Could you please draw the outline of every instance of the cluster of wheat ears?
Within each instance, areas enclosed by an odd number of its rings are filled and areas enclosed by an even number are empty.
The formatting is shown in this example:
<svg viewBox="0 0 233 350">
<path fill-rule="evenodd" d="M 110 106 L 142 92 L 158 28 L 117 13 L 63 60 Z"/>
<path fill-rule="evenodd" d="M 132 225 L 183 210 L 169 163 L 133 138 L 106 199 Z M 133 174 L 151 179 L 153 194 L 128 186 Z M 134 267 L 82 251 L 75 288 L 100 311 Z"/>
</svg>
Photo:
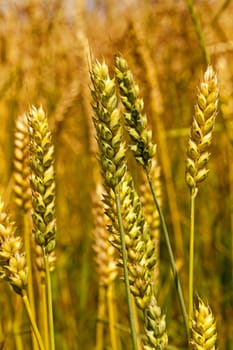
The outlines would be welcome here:
<svg viewBox="0 0 233 350">
<path fill-rule="evenodd" d="M 217 338 L 216 323 L 210 307 L 201 297 L 198 292 L 195 299 L 194 288 L 195 207 L 200 183 L 207 178 L 212 134 L 218 107 L 218 83 L 216 74 L 211 65 L 207 67 L 198 87 L 193 120 L 187 146 L 185 181 L 190 190 L 190 227 L 189 250 L 188 313 L 186 309 L 186 305 L 166 222 L 162 208 L 162 193 L 160 181 L 160 169 L 157 158 L 158 150 L 152 137 L 139 88 L 125 58 L 119 55 L 114 60 L 114 77 L 110 78 L 109 69 L 106 62 L 90 62 L 90 71 L 93 118 L 98 146 L 98 157 L 102 179 L 97 181 L 96 192 L 93 201 L 94 228 L 93 233 L 93 248 L 99 283 L 98 303 L 99 307 L 96 329 L 96 350 L 105 349 L 106 341 L 111 349 L 118 350 L 122 348 L 118 315 L 115 298 L 116 280 L 120 278 L 120 283 L 125 285 L 125 297 L 128 307 L 129 332 L 131 337 L 132 349 L 172 349 L 169 339 L 166 323 L 166 312 L 162 311 L 158 301 L 159 267 L 162 263 L 159 256 L 160 232 L 163 236 L 170 261 L 170 265 L 183 319 L 181 323 L 186 332 L 185 342 L 190 349 L 203 350 L 217 350 Z M 27 114 L 18 117 L 15 127 L 14 162 L 14 185 L 15 201 L 20 210 L 23 222 L 19 230 L 1 200 L 0 207 L 0 275 L 23 300 L 30 322 L 33 349 L 48 350 L 55 350 L 55 336 L 51 274 L 56 264 L 55 248 L 56 244 L 54 149 L 46 115 L 42 107 L 32 107 Z M 126 156 L 128 151 L 132 153 L 144 176 L 144 186 L 138 190 Z M 34 290 L 35 280 L 39 286 L 40 303 L 36 303 Z"/>
</svg>

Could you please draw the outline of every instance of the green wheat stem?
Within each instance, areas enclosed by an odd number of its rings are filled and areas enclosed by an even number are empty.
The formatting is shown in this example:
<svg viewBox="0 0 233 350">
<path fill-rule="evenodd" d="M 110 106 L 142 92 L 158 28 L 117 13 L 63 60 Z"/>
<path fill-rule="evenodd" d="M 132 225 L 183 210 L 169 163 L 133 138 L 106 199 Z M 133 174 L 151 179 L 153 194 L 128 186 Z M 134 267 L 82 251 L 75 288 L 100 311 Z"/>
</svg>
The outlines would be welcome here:
<svg viewBox="0 0 233 350">
<path fill-rule="evenodd" d="M 170 259 L 171 267 L 174 278 L 175 284 L 177 291 L 180 304 L 183 317 L 187 334 L 188 336 L 189 334 L 189 328 L 186 309 L 182 290 L 177 270 L 176 271 L 175 261 L 172 248 L 171 245 L 166 223 L 160 206 L 159 205 L 157 198 L 152 180 L 150 175 L 147 171 L 147 177 L 150 188 L 153 198 L 156 207 L 158 211 L 161 223 L 161 227 L 164 235 L 165 241 L 167 247 L 168 253 Z"/>
<path fill-rule="evenodd" d="M 46 282 L 47 301 L 48 315 L 49 332 L 50 344 L 50 348 L 51 350 L 55 350 L 54 328 L 53 316 L 53 312 L 52 293 L 51 278 L 49 266 L 48 253 L 47 253 L 45 248 L 43 248 L 44 255 Z"/>
<path fill-rule="evenodd" d="M 193 316 L 193 287 L 194 267 L 194 239 L 195 241 L 194 232 L 195 212 L 195 201 L 196 193 L 192 192 L 194 193 L 191 193 L 190 210 L 190 238 L 189 257 L 189 322 L 192 322 Z"/>
<path fill-rule="evenodd" d="M 133 350 L 137 350 L 138 349 L 137 344 L 137 338 L 135 324 L 134 316 L 133 307 L 130 290 L 129 276 L 127 264 L 127 252 L 126 247 L 125 236 L 121 211 L 120 196 L 117 190 L 117 188 L 115 188 L 115 194 L 116 206 L 117 218 L 119 227 L 121 243 L 121 248 L 123 265 L 124 275 L 125 288 L 127 301 L 129 314 L 130 327 L 132 340 L 133 348 Z"/>
<path fill-rule="evenodd" d="M 33 331 L 38 343 L 39 347 L 40 350 L 45 350 L 45 348 L 42 341 L 41 336 L 37 327 L 35 320 L 33 316 L 32 310 L 29 302 L 27 294 L 26 295 L 25 290 L 22 295 L 22 298 L 28 315 Z"/>
<path fill-rule="evenodd" d="M 48 349 L 50 348 L 49 335 L 48 314 L 47 299 L 46 292 L 46 288 L 45 281 L 42 281 L 41 284 L 41 315 L 42 321 L 41 325 L 43 328 L 43 337 L 46 349 Z"/>
<path fill-rule="evenodd" d="M 198 17 L 196 13 L 195 6 L 194 8 L 193 0 L 186 0 L 191 17 L 194 27 L 198 41 L 204 57 L 206 65 L 207 63 L 207 66 L 210 62 L 210 58 L 207 50 L 203 33 L 201 29 L 201 28 Z"/>
</svg>

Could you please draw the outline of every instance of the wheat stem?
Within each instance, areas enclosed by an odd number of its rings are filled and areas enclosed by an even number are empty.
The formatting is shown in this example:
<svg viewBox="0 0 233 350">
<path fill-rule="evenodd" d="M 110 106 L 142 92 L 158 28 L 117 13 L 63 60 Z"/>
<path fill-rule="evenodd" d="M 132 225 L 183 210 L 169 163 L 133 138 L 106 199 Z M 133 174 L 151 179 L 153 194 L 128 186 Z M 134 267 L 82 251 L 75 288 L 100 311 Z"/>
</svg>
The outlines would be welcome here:
<svg viewBox="0 0 233 350">
<path fill-rule="evenodd" d="M 45 350 L 40 334 L 36 324 L 35 320 L 33 316 L 31 307 L 29 302 L 28 297 L 25 291 L 23 291 L 22 296 L 23 301 L 29 318 L 32 328 L 38 343 L 39 347 L 40 350 Z"/>
<path fill-rule="evenodd" d="M 21 298 L 17 298 L 16 303 L 16 307 L 17 313 L 16 311 L 15 318 L 13 324 L 13 330 L 16 350 L 24 350 L 22 335 L 21 336 L 20 328 L 22 324 L 23 318 L 23 306 Z M 33 334 L 34 336 L 34 333 Z"/>
<path fill-rule="evenodd" d="M 187 335 L 189 334 L 189 329 L 187 315 L 183 294 L 180 282 L 178 273 L 175 265 L 175 261 L 172 249 L 168 232 L 166 223 L 160 206 L 159 205 L 156 195 L 151 177 L 149 173 L 147 173 L 147 177 L 151 191 L 155 205 L 158 211 L 161 223 L 161 228 L 163 232 L 170 260 L 171 267 L 174 278 L 175 284 L 177 291 L 180 304 L 183 317 Z"/>
<path fill-rule="evenodd" d="M 51 279 L 49 263 L 48 254 L 46 250 L 43 246 L 44 258 L 45 267 L 46 283 L 47 300 L 48 316 L 49 330 L 50 346 L 50 350 L 55 350 L 54 328 L 53 315 L 52 293 Z"/>
<path fill-rule="evenodd" d="M 195 201 L 196 193 L 192 193 L 191 195 L 191 199 L 190 204 L 191 202 L 190 215 L 190 238 L 189 257 L 189 323 L 191 322 L 193 315 L 193 288 L 194 268 L 194 241 L 195 237 L 194 233 L 195 213 Z"/>
<path fill-rule="evenodd" d="M 196 12 L 193 2 L 193 0 L 186 0 L 192 20 L 197 37 L 200 47 L 202 51 L 205 62 L 208 65 L 210 63 L 210 59 L 206 46 L 204 37 Z"/>
<path fill-rule="evenodd" d="M 50 347 L 49 334 L 48 315 L 47 300 L 46 291 L 46 287 L 44 279 L 44 277 L 41 282 L 41 320 L 42 318 L 41 326 L 43 330 L 43 337 L 46 349 L 49 349 Z"/>
</svg>

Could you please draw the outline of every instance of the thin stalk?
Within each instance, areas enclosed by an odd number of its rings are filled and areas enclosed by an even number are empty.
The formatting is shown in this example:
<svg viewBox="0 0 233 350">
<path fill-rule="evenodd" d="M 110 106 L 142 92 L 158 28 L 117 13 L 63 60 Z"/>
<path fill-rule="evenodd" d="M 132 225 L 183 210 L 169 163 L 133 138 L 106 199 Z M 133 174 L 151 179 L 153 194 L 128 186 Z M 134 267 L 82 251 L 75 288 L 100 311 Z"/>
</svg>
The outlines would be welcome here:
<svg viewBox="0 0 233 350">
<path fill-rule="evenodd" d="M 195 193 L 191 193 L 191 200 L 190 205 L 191 203 L 190 214 L 190 238 L 189 257 L 189 323 L 191 323 L 193 316 L 193 285 L 194 265 L 194 231 L 195 211 L 195 199 L 196 195 Z"/>
<path fill-rule="evenodd" d="M 25 307 L 30 321 L 33 331 L 37 340 L 38 344 L 40 350 L 45 350 L 45 348 L 40 334 L 38 329 L 34 318 L 32 312 L 28 298 L 27 294 L 25 292 L 22 296 L 22 298 L 24 302 Z"/>
<path fill-rule="evenodd" d="M 43 337 L 46 349 L 49 350 L 50 346 L 49 338 L 49 334 L 48 315 L 47 301 L 46 292 L 46 288 L 45 281 L 42 281 L 41 284 L 41 315 L 42 321 L 41 325 L 43 328 Z"/>
<path fill-rule="evenodd" d="M 138 335 L 137 338 L 138 349 L 141 350 L 143 349 L 142 340 L 140 334 L 140 324 L 138 314 L 138 310 L 134 299 L 132 295 L 131 298 L 132 296 L 133 309 L 135 322 L 135 326 L 137 334 Z"/>
<path fill-rule="evenodd" d="M 13 323 L 13 332 L 15 339 L 15 344 L 16 350 L 23 350 L 24 348 L 22 338 L 22 333 L 20 327 L 22 326 L 23 322 L 23 311 L 21 298 L 17 296 L 16 303 L 16 308 L 17 312 L 15 314 L 15 319 Z"/>
<path fill-rule="evenodd" d="M 127 262 L 127 254 L 124 229 L 122 217 L 121 212 L 120 197 L 118 192 L 116 188 L 115 189 L 116 207 L 118 223 L 119 227 L 121 243 L 121 248 L 123 264 L 124 276 L 125 288 L 128 307 L 130 326 L 132 342 L 133 346 L 133 350 L 138 350 L 137 343 L 137 337 L 135 324 L 132 301 L 131 297 L 129 279 L 128 269 Z"/>
<path fill-rule="evenodd" d="M 36 317 L 35 308 L 34 297 L 34 293 L 32 272 L 31 251 L 31 236 L 29 227 L 29 223 L 28 212 L 24 212 L 23 215 L 24 235 L 24 244 L 26 256 L 26 260 L 28 269 L 28 295 L 31 308 L 34 319 Z M 36 341 L 34 333 L 32 333 L 32 337 L 33 349 L 36 350 L 38 349 L 37 341 Z"/>
<path fill-rule="evenodd" d="M 187 314 L 184 299 L 180 282 L 178 274 L 176 269 L 174 256 L 173 253 L 167 228 L 163 213 L 159 205 L 155 192 L 154 188 L 153 183 L 149 174 L 150 173 L 147 173 L 147 177 L 150 188 L 153 198 L 154 202 L 159 214 L 161 225 L 162 230 L 164 235 L 165 241 L 167 248 L 170 260 L 171 268 L 173 273 L 175 284 L 177 291 L 183 317 L 187 334 L 188 336 L 189 334 L 189 328 Z"/>
<path fill-rule="evenodd" d="M 45 250 L 46 249 L 43 249 L 44 255 L 45 268 L 46 280 L 46 290 L 47 298 L 48 316 L 49 330 L 50 346 L 50 350 L 55 350 L 54 328 L 53 317 L 53 311 L 52 296 L 52 292 L 51 279 L 49 267 L 48 255 Z"/>
<path fill-rule="evenodd" d="M 201 28 L 198 17 L 196 13 L 195 6 L 194 8 L 193 0 L 186 0 L 192 20 L 196 34 L 198 41 L 204 57 L 206 65 L 208 65 L 210 62 L 210 58 L 207 50 L 203 33 L 201 29 Z"/>
<path fill-rule="evenodd" d="M 110 283 L 107 287 L 107 298 L 108 308 L 109 328 L 110 332 L 111 346 L 112 350 L 120 350 L 120 344 L 119 337 L 117 333 L 116 324 L 116 311 L 114 297 L 114 283 Z"/>
<path fill-rule="evenodd" d="M 97 319 L 96 338 L 96 350 L 103 350 L 104 348 L 104 321 L 106 313 L 105 300 L 106 290 L 104 286 L 100 285 L 99 284 L 98 303 L 98 310 Z"/>
</svg>

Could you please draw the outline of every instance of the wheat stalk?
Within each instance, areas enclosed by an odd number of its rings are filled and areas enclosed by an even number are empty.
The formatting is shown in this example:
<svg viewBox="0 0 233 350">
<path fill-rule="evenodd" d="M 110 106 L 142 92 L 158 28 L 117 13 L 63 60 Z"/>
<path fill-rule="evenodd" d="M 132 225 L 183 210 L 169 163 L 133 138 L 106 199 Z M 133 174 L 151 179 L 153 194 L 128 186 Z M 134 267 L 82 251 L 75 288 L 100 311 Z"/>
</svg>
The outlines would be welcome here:
<svg viewBox="0 0 233 350">
<path fill-rule="evenodd" d="M 154 205 L 153 198 L 151 194 L 150 188 L 145 175 L 143 174 L 145 179 L 140 187 L 141 199 L 143 209 L 146 221 L 150 228 L 151 236 L 154 246 L 154 253 L 156 257 L 156 263 L 154 269 L 154 290 L 157 291 L 159 283 L 159 266 L 160 244 L 160 231 L 161 227 L 159 214 L 157 208 L 155 211 Z M 152 160 L 151 175 L 159 205 L 161 208 L 162 202 L 162 190 L 161 181 L 160 177 L 161 169 L 158 164 L 156 157 Z"/>
</svg>

